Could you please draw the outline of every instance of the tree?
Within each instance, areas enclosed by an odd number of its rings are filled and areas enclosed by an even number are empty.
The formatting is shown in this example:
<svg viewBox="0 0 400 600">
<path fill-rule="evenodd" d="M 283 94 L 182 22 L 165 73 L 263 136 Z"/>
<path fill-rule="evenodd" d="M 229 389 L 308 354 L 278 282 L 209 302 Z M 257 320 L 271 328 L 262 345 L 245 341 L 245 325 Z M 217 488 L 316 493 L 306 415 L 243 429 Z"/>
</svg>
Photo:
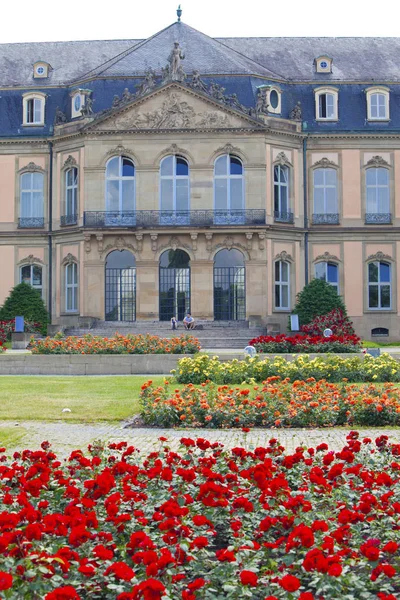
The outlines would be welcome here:
<svg viewBox="0 0 400 600">
<path fill-rule="evenodd" d="M 11 291 L 0 310 L 0 321 L 5 321 L 13 319 L 17 316 L 22 316 L 27 320 L 40 324 L 40 331 L 45 334 L 47 330 L 47 325 L 49 321 L 49 316 L 40 292 L 27 283 L 23 282 L 14 287 Z"/>
<path fill-rule="evenodd" d="M 324 315 L 335 309 L 340 309 L 345 317 L 347 313 L 342 297 L 338 295 L 335 287 L 323 280 L 316 278 L 304 287 L 302 291 L 297 294 L 297 298 L 293 313 L 299 315 L 299 322 L 300 326 L 306 325 L 312 321 L 316 316 Z"/>
</svg>

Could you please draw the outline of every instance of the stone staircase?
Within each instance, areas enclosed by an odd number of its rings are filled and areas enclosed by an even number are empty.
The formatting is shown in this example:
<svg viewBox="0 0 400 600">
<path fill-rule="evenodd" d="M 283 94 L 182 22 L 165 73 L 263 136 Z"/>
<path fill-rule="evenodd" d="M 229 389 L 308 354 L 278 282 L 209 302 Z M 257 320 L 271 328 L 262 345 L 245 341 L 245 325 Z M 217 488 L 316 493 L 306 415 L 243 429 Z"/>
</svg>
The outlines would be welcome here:
<svg viewBox="0 0 400 600">
<path fill-rule="evenodd" d="M 197 329 L 187 332 L 179 322 L 177 331 L 172 331 L 169 322 L 151 321 L 129 322 L 98 321 L 90 328 L 73 328 L 65 330 L 65 335 L 81 337 L 89 333 L 95 336 L 112 337 L 118 332 L 123 335 L 130 334 L 149 334 L 168 338 L 188 333 L 198 338 L 203 350 L 212 349 L 244 349 L 252 338 L 266 334 L 266 327 L 249 327 L 248 321 L 202 321 L 196 320 Z"/>
</svg>

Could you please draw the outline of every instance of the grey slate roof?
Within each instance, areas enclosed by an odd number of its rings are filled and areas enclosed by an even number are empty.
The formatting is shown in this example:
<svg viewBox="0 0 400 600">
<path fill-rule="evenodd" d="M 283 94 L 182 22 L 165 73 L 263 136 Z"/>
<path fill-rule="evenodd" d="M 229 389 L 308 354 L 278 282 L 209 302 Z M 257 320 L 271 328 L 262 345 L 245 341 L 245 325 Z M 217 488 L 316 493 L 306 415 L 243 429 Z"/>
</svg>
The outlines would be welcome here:
<svg viewBox="0 0 400 600">
<path fill-rule="evenodd" d="M 141 74 L 150 67 L 158 71 L 165 66 L 174 41 L 179 41 L 186 54 L 183 64 L 184 70 L 189 73 L 196 69 L 203 75 L 231 74 L 258 75 L 265 78 L 298 81 L 400 81 L 400 38 L 217 38 L 213 39 L 183 23 L 175 23 L 146 40 L 120 40 L 0 44 L 0 87 L 17 86 L 42 88 L 47 86 L 70 83 L 88 76 L 126 76 Z M 316 74 L 313 62 L 315 58 L 326 53 L 333 58 L 333 74 Z M 47 62 L 54 68 L 48 79 L 33 79 L 33 64 L 40 60 Z"/>
</svg>

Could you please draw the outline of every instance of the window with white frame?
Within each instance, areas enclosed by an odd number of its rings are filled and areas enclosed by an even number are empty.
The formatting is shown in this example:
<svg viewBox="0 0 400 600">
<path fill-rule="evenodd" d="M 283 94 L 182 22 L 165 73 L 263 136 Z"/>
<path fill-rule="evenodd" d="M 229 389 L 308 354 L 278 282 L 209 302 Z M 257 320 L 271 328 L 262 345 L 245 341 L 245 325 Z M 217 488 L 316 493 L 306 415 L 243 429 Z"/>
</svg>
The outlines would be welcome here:
<svg viewBox="0 0 400 600">
<path fill-rule="evenodd" d="M 33 265 L 25 265 L 20 267 L 20 283 L 24 282 L 30 285 L 35 289 L 42 295 L 43 290 L 42 275 L 42 266 L 31 264 Z"/>
<path fill-rule="evenodd" d="M 23 95 L 23 125 L 44 125 L 45 101 L 45 94 L 37 92 L 35 93 L 31 93 Z"/>
<path fill-rule="evenodd" d="M 273 87 L 268 90 L 267 94 L 268 112 L 275 114 L 281 114 L 281 89 Z"/>
<path fill-rule="evenodd" d="M 367 114 L 368 120 L 389 120 L 389 102 L 390 94 L 388 89 L 378 88 L 372 88 L 367 91 Z"/>
<path fill-rule="evenodd" d="M 106 167 L 106 211 L 120 214 L 123 213 L 135 211 L 135 168 L 132 160 L 124 156 L 116 156 L 109 160 Z"/>
<path fill-rule="evenodd" d="M 187 160 L 181 156 L 175 155 L 169 155 L 162 159 L 160 166 L 160 210 L 165 214 L 161 216 L 167 217 L 168 215 L 181 213 L 180 216 L 185 219 L 188 215 L 190 201 L 189 170 L 189 166 Z"/>
<path fill-rule="evenodd" d="M 368 263 L 368 308 L 375 310 L 383 310 L 391 308 L 391 267 L 390 263 L 382 261 L 376 261 Z"/>
<path fill-rule="evenodd" d="M 242 163 L 240 159 L 231 155 L 223 155 L 216 159 L 214 167 L 214 204 L 216 210 L 224 210 L 228 211 L 241 210 L 244 208 L 244 171 Z"/>
<path fill-rule="evenodd" d="M 85 95 L 79 91 L 76 91 L 71 97 L 71 117 L 74 118 L 80 117 L 82 114 L 82 109 L 85 103 Z"/>
<path fill-rule="evenodd" d="M 330 88 L 322 89 L 315 90 L 316 116 L 317 120 L 338 120 L 338 91 L 334 89 Z"/>
<path fill-rule="evenodd" d="M 366 170 L 366 214 L 386 214 L 390 213 L 390 197 L 389 174 L 389 169 L 380 167 L 374 168 L 371 167 Z"/>
<path fill-rule="evenodd" d="M 72 167 L 65 172 L 65 183 L 66 189 L 65 202 L 65 215 L 71 219 L 76 218 L 77 212 L 78 186 L 78 170 L 76 167 Z"/>
<path fill-rule="evenodd" d="M 314 214 L 321 214 L 325 215 L 330 214 L 338 214 L 337 176 L 337 171 L 333 168 L 316 168 L 313 173 L 313 192 Z"/>
<path fill-rule="evenodd" d="M 29 219 L 37 226 L 42 226 L 44 221 L 44 174 L 40 172 L 27 172 L 20 175 L 20 224 L 24 226 L 24 223 L 29 224 Z"/>
<path fill-rule="evenodd" d="M 284 165 L 274 165 L 274 214 L 275 218 L 288 218 L 289 210 L 289 167 Z"/>
<path fill-rule="evenodd" d="M 338 265 L 334 263 L 330 262 L 318 262 L 315 266 L 315 278 L 323 280 L 327 282 L 332 285 L 336 290 L 339 294 L 339 272 Z"/>
<path fill-rule="evenodd" d="M 275 261 L 275 309 L 290 310 L 290 264 L 286 261 Z"/>
<path fill-rule="evenodd" d="M 66 312 L 76 312 L 78 309 L 78 268 L 76 263 L 72 262 L 65 266 L 65 290 Z"/>
</svg>

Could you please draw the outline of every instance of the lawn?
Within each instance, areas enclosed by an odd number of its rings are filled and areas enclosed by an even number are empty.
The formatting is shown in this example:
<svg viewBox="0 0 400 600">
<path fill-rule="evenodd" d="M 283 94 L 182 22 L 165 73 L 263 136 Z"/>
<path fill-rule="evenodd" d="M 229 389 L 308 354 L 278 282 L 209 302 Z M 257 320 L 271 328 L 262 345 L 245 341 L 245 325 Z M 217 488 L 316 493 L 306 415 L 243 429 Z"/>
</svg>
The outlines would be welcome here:
<svg viewBox="0 0 400 600">
<path fill-rule="evenodd" d="M 10 448 L 17 445 L 18 443 L 25 435 L 27 433 L 25 429 L 21 427 L 7 427 L 0 426 L 0 446 L 3 447 Z"/>
<path fill-rule="evenodd" d="M 164 382 L 165 376 L 120 376 L 98 377 L 69 377 L 19 376 L 5 376 L 0 378 L 0 395 L 2 399 L 0 406 L 0 420 L 22 421 L 27 420 L 41 420 L 45 421 L 62 420 L 85 422 L 104 421 L 118 421 L 126 419 L 139 412 L 139 397 L 141 385 L 150 378 L 156 383 Z M 72 412 L 62 413 L 63 408 L 69 408 Z"/>
</svg>

